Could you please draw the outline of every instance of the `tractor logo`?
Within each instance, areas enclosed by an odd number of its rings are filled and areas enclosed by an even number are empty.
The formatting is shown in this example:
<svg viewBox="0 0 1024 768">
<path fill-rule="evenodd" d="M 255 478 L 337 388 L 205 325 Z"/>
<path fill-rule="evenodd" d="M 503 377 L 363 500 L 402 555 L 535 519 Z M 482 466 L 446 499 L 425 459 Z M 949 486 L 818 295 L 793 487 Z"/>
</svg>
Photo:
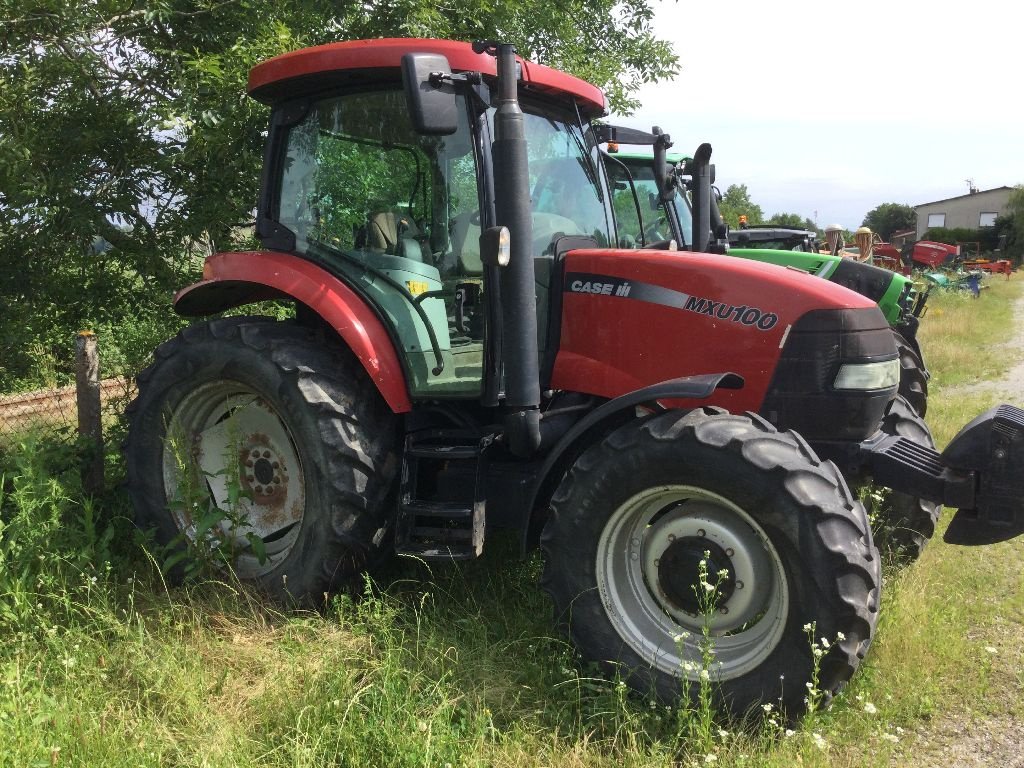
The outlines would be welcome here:
<svg viewBox="0 0 1024 768">
<path fill-rule="evenodd" d="M 694 296 L 660 286 L 610 276 L 581 273 L 566 274 L 565 287 L 567 292 L 582 294 L 632 299 L 662 305 L 756 328 L 761 331 L 769 331 L 778 324 L 778 314 L 748 305 L 735 305 L 726 301 Z"/>
</svg>

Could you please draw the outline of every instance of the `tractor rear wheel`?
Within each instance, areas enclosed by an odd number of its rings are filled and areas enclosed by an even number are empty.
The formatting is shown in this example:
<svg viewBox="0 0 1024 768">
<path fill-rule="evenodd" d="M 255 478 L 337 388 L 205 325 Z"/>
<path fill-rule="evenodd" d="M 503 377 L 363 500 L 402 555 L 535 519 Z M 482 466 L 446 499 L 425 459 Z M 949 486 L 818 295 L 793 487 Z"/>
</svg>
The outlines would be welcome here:
<svg viewBox="0 0 1024 768">
<path fill-rule="evenodd" d="M 942 508 L 941 504 L 904 493 L 887 491 L 872 511 L 874 535 L 880 549 L 893 556 L 896 561 L 906 563 L 917 559 L 934 533 Z M 901 396 L 897 396 L 890 405 L 880 429 L 887 434 L 905 437 L 921 445 L 934 449 L 934 442 L 928 426 L 907 400 Z"/>
<path fill-rule="evenodd" d="M 129 489 L 139 528 L 155 530 L 157 544 L 180 551 L 197 542 L 207 551 L 220 552 L 241 580 L 253 582 L 278 599 L 297 599 L 309 605 L 376 560 L 385 541 L 394 505 L 386 503 L 396 487 L 396 432 L 394 418 L 349 350 L 316 331 L 290 322 L 244 317 L 220 319 L 191 326 L 156 349 L 156 362 L 138 376 L 139 395 L 129 408 L 130 423 L 126 454 Z"/>
<path fill-rule="evenodd" d="M 623 674 L 633 688 L 672 703 L 684 695 L 695 697 L 706 674 L 720 704 L 741 717 L 760 703 L 780 703 L 792 717 L 805 709 L 806 684 L 813 680 L 815 658 L 804 626 L 813 624 L 815 639 L 826 638 L 832 645 L 820 661 L 818 685 L 826 699 L 851 676 L 868 648 L 876 623 L 880 591 L 880 567 L 863 506 L 853 498 L 835 465 L 821 461 L 795 433 L 780 432 L 756 415 L 733 415 L 710 407 L 687 413 L 671 412 L 626 424 L 586 451 L 567 474 L 551 501 L 552 513 L 541 538 L 545 561 L 544 586 L 553 598 L 557 617 L 583 655 Z M 701 560 L 716 594 L 713 607 L 701 601 Z M 714 644 L 714 662 L 706 669 L 700 643 L 706 625 Z"/>
<path fill-rule="evenodd" d="M 927 410 L 928 386 L 928 374 L 920 354 L 909 341 L 899 333 L 894 332 L 901 368 L 898 392 L 921 418 L 925 417 Z"/>
</svg>

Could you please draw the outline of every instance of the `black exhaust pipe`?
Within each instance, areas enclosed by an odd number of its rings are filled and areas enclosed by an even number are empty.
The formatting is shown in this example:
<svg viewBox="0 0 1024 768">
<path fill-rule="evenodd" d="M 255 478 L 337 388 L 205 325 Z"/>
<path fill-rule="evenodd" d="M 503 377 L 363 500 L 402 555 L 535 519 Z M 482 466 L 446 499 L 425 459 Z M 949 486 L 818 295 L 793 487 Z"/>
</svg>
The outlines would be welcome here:
<svg viewBox="0 0 1024 768">
<path fill-rule="evenodd" d="M 702 143 L 695 152 L 693 158 L 688 161 L 684 170 L 692 179 L 693 235 L 693 252 L 707 252 L 711 236 L 711 195 L 712 197 L 710 158 L 713 149 L 709 143 Z"/>
<path fill-rule="evenodd" d="M 503 348 L 506 416 L 505 425 L 508 447 L 515 455 L 527 457 L 535 453 L 541 442 L 539 405 L 540 393 L 535 283 L 527 144 L 523 115 L 518 100 L 518 73 L 514 46 L 502 43 L 476 43 L 473 49 L 497 56 L 498 94 L 494 119 L 495 137 L 492 147 L 497 225 L 506 227 L 510 234 L 510 259 L 501 276 L 501 302 L 503 310 Z"/>
</svg>

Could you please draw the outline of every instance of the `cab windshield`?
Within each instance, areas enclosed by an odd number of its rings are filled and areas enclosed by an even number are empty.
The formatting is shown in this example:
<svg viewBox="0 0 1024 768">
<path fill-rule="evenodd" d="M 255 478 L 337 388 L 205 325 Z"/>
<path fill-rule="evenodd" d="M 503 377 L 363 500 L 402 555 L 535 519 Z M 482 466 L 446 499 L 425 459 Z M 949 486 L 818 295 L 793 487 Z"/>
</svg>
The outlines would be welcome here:
<svg viewBox="0 0 1024 768">
<path fill-rule="evenodd" d="M 609 155 L 606 165 L 613 188 L 613 204 L 616 215 L 618 233 L 621 247 L 640 247 L 641 242 L 648 244 L 676 237 L 666 212 L 659 201 L 652 158 Z M 687 198 L 677 189 L 670 204 L 679 223 L 682 242 L 677 243 L 682 249 L 692 242 L 692 215 Z M 643 219 L 643 231 L 637 217 L 635 204 L 628 182 L 630 176 L 633 180 Z"/>
<path fill-rule="evenodd" d="M 457 96 L 458 129 L 450 136 L 424 136 L 413 130 L 403 90 L 350 91 L 311 103 L 302 119 L 288 129 L 276 189 L 276 220 L 295 235 L 295 251 L 341 274 L 383 312 L 400 342 L 413 396 L 461 396 L 479 391 L 482 375 L 485 289 L 479 242 L 482 228 L 494 222 L 482 222 L 479 144 L 472 111 L 463 94 Z M 550 265 L 554 242 L 563 235 L 587 235 L 606 246 L 610 223 L 592 154 L 578 125 L 524 105 L 533 214 L 533 253 L 538 265 L 537 300 L 542 328 L 546 319 Z"/>
</svg>

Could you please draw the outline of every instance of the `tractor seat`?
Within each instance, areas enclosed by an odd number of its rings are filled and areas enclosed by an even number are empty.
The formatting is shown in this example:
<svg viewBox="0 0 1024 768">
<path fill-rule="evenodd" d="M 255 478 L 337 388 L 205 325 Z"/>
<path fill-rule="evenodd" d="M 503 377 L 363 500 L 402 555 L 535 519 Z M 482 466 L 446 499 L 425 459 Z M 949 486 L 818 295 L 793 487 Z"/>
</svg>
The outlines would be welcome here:
<svg viewBox="0 0 1024 768">
<path fill-rule="evenodd" d="M 395 210 L 380 210 L 369 214 L 366 235 L 366 246 L 368 250 L 400 256 L 418 261 L 424 261 L 422 247 L 416 238 L 420 235 L 420 231 L 412 217 L 403 212 Z"/>
</svg>

